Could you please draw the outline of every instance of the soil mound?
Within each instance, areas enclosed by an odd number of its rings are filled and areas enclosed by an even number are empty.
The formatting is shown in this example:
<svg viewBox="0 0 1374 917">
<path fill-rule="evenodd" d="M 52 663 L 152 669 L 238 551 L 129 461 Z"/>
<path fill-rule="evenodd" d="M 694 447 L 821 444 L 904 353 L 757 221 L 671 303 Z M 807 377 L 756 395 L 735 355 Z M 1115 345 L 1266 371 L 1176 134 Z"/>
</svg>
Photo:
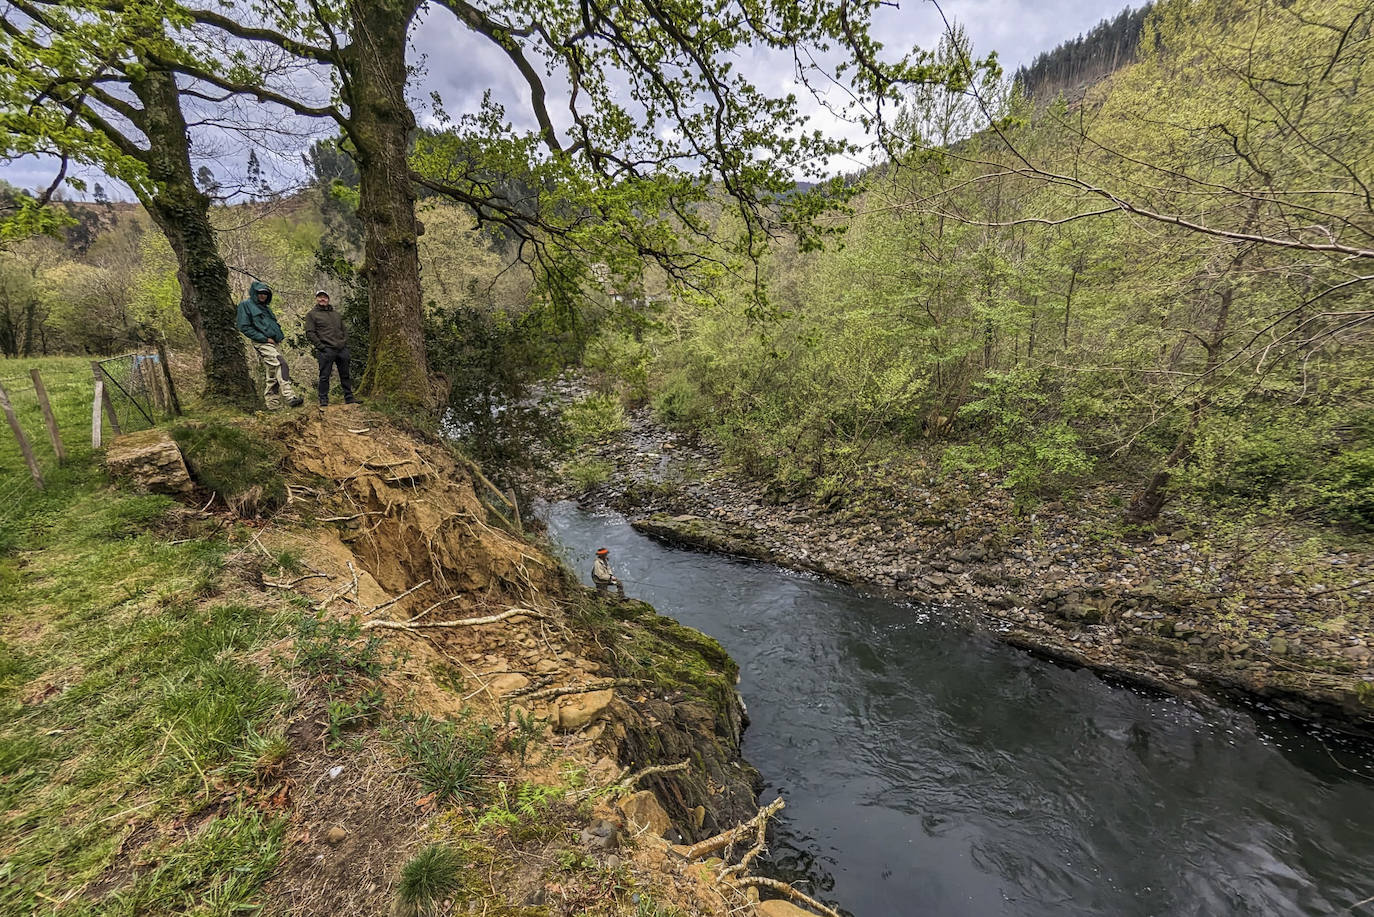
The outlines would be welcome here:
<svg viewBox="0 0 1374 917">
<path fill-rule="evenodd" d="M 488 512 L 477 496 L 471 471 L 443 445 L 425 442 L 357 409 L 336 408 L 305 417 L 288 429 L 292 438 L 285 470 L 295 478 L 318 481 L 316 500 L 333 514 L 321 518 L 345 522 L 342 539 L 383 589 L 398 594 L 428 580 L 427 593 L 447 596 L 457 594 L 500 596 L 506 601 L 532 603 L 547 591 L 555 575 L 551 563 L 533 553 L 516 536 L 487 524 Z"/>
</svg>

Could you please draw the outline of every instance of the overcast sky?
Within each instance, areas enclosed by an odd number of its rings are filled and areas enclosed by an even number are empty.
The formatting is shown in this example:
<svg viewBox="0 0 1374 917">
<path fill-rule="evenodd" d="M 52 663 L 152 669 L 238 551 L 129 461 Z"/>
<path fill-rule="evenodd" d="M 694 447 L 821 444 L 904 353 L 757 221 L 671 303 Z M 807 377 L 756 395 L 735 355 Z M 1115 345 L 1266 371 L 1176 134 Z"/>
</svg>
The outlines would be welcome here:
<svg viewBox="0 0 1374 917">
<path fill-rule="evenodd" d="M 474 40 L 446 10 L 428 12 L 429 27 L 417 29 L 412 63 L 420 68 L 420 77 L 410 90 L 423 124 L 430 93 L 437 90 L 450 114 L 473 110 L 488 87 L 518 121 L 523 112 L 524 87 L 506 59 L 485 40 Z M 966 28 L 978 57 L 995 50 L 1007 74 L 1031 60 L 1039 53 L 1086 31 L 1103 19 L 1115 16 L 1126 4 L 1125 0 L 946 0 L 942 5 L 946 15 Z M 892 53 L 918 45 L 933 49 L 940 40 L 944 24 L 935 6 L 926 0 L 903 0 L 898 8 L 881 7 L 874 17 L 873 33 Z M 775 93 L 794 91 L 792 68 L 758 56 L 741 64 L 761 89 Z M 272 144 L 284 148 L 275 155 L 268 149 L 258 153 L 270 180 L 281 185 L 299 177 L 298 140 Z M 30 159 L 0 164 L 0 179 L 23 188 L 45 187 L 54 174 L 51 165 Z M 248 148 L 232 138 L 200 138 L 201 149 L 214 145 L 225 161 L 211 165 L 222 178 L 241 172 Z M 806 110 L 815 113 L 817 126 L 859 139 L 850 128 L 827 115 L 818 103 L 808 101 Z M 97 172 L 72 170 L 92 184 L 102 178 Z M 112 196 L 125 196 L 106 181 Z"/>
</svg>

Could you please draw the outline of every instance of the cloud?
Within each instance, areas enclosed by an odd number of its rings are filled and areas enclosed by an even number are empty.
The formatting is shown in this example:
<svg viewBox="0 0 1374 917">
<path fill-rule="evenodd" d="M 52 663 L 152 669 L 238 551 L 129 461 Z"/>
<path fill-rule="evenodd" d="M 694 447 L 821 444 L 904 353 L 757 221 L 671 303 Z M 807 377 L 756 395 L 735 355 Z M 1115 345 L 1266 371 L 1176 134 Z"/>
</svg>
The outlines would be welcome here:
<svg viewBox="0 0 1374 917">
<path fill-rule="evenodd" d="M 412 79 L 408 91 L 419 123 L 433 125 L 430 96 L 437 91 L 450 117 L 477 111 L 484 93 L 490 91 L 519 129 L 532 130 L 536 125 L 529 107 L 528 87 L 502 51 L 469 30 L 445 9 L 433 8 L 418 22 L 412 34 Z M 1122 10 L 1121 0 L 949 0 L 941 5 L 949 19 L 965 26 L 977 56 L 995 50 L 1007 73 L 1061 42 L 1074 37 Z M 796 91 L 802 111 L 810 117 L 810 127 L 860 143 L 866 140 L 858 129 L 829 110 L 843 102 L 843 90 L 831 85 L 820 100 L 798 84 L 791 56 L 754 49 L 742 53 L 737 66 L 763 89 L 776 94 Z M 945 25 L 938 8 L 929 0 L 902 0 L 900 7 L 880 6 L 873 16 L 873 35 L 885 45 L 885 54 L 898 56 L 915 46 L 933 50 L 938 44 Z M 210 166 L 225 182 L 240 179 L 249 146 L 242 137 L 208 127 L 195 148 L 224 154 Z M 282 185 L 301 180 L 299 160 L 311 137 L 279 137 L 274 142 L 257 144 L 260 158 Z M 29 157 L 0 165 L 0 179 L 22 188 L 45 187 L 55 173 L 55 161 Z M 560 76 L 545 74 L 549 108 L 557 126 L 566 127 L 569 88 Z M 77 171 L 91 187 L 102 178 L 96 169 Z M 114 181 L 102 180 L 112 197 L 121 190 Z M 831 168 L 852 169 L 862 163 L 835 162 Z M 818 62 L 833 68 L 839 59 Z"/>
</svg>

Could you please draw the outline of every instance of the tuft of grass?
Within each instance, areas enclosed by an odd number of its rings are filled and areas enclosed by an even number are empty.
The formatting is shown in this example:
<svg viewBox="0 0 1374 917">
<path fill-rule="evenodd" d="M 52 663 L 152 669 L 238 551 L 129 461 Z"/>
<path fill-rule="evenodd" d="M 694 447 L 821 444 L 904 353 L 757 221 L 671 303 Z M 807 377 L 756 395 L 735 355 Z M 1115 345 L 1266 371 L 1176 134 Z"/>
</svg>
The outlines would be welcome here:
<svg viewBox="0 0 1374 917">
<path fill-rule="evenodd" d="M 399 751 L 407 761 L 407 768 L 427 793 L 433 792 L 438 802 L 475 800 L 480 796 L 485 767 L 493 751 L 495 733 L 488 724 L 472 725 L 466 722 L 441 721 L 422 715 L 404 724 L 398 740 Z"/>
<path fill-rule="evenodd" d="M 418 917 L 439 913 L 444 902 L 462 887 L 463 857 L 457 850 L 441 845 L 430 845 L 423 848 L 402 867 L 400 880 L 397 887 L 398 913 Z"/>
</svg>

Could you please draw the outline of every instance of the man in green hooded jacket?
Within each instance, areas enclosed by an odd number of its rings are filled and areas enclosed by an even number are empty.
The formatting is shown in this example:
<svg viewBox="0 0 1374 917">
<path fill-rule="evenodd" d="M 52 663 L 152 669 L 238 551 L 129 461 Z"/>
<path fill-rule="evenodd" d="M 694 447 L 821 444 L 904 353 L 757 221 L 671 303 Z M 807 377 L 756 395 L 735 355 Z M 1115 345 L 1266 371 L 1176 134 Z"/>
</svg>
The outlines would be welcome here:
<svg viewBox="0 0 1374 917">
<path fill-rule="evenodd" d="M 289 370 L 278 349 L 283 337 L 282 330 L 270 306 L 272 291 L 266 283 L 255 281 L 250 287 L 248 296 L 239 303 L 237 310 L 237 327 L 252 343 L 264 366 L 265 376 L 264 399 L 269 410 L 281 409 L 283 396 L 290 407 L 303 405 L 303 398 L 295 393 L 290 381 Z"/>
</svg>

